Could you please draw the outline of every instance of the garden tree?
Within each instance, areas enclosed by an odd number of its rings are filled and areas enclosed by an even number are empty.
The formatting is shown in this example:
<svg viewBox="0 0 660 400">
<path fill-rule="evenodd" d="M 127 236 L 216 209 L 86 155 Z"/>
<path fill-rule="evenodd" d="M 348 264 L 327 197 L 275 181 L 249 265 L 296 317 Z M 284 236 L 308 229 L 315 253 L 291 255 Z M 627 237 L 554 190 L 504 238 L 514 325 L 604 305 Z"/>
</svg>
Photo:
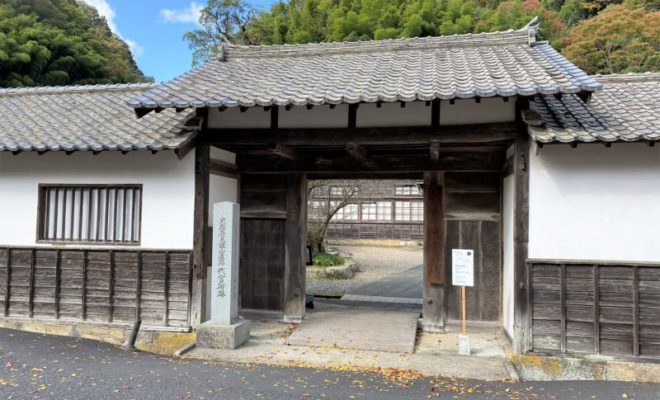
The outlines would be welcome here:
<svg viewBox="0 0 660 400">
<path fill-rule="evenodd" d="M 0 86 L 5 87 L 76 84 L 138 82 L 147 80 L 135 63 L 127 45 L 121 39 L 111 32 L 105 19 L 99 16 L 94 8 L 73 0 L 4 0 L 0 6 Z"/>
<path fill-rule="evenodd" d="M 216 53 L 221 44 L 229 42 L 237 44 L 251 44 L 261 42 L 257 39 L 251 40 L 247 31 L 248 24 L 253 18 L 256 10 L 243 0 L 209 0 L 207 6 L 201 10 L 199 22 L 201 27 L 184 34 L 184 38 L 193 52 L 193 65 L 197 65 Z"/>
<path fill-rule="evenodd" d="M 577 25 L 564 40 L 564 54 L 577 65 L 589 73 L 611 73 L 653 71 L 660 71 L 660 12 L 646 12 L 641 9 L 630 9 L 623 5 L 616 5 L 607 8 L 595 17 L 584 21 Z"/>
<path fill-rule="evenodd" d="M 307 242 L 316 252 L 325 253 L 326 249 L 325 245 L 328 226 L 337 213 L 349 205 L 356 204 L 357 196 L 361 193 L 377 191 L 380 182 L 375 180 L 314 180 L 308 182 L 308 191 L 307 195 L 308 203 L 307 234 Z"/>
</svg>

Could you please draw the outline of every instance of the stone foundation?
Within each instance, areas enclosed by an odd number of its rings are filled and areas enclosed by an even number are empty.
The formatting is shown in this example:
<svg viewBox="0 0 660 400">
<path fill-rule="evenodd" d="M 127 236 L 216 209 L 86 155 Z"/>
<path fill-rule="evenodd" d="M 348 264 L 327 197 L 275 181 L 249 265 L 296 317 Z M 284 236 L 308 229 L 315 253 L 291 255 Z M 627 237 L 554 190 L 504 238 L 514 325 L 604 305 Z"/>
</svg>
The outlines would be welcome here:
<svg viewBox="0 0 660 400">
<path fill-rule="evenodd" d="M 196 346 L 200 348 L 215 349 L 235 349 L 244 343 L 248 341 L 250 334 L 250 320 L 240 320 L 235 323 L 230 325 L 224 325 L 207 322 L 203 324 L 197 329 Z"/>
<path fill-rule="evenodd" d="M 0 328 L 13 329 L 42 334 L 75 337 L 100 341 L 119 346 L 125 344 L 130 335 L 131 327 L 127 325 L 79 321 L 41 321 L 32 319 L 28 320 L 5 318 L 0 318 Z M 190 343 L 195 343 L 196 334 L 192 332 L 143 329 L 139 332 L 136 344 L 136 349 L 164 355 L 173 355 L 177 350 Z"/>
</svg>

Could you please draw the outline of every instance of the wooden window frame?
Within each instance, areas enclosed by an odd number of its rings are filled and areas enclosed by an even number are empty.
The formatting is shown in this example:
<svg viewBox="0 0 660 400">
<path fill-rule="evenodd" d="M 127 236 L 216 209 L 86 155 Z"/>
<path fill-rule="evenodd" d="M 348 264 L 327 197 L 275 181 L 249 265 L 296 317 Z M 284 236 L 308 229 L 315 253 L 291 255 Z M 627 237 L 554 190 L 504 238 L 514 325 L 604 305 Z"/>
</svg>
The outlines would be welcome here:
<svg viewBox="0 0 660 400">
<path fill-rule="evenodd" d="M 144 190 L 142 184 L 76 184 L 40 183 L 38 187 L 38 205 L 37 210 L 36 243 L 43 244 L 69 244 L 99 246 L 126 246 L 135 247 L 141 245 L 142 234 L 143 196 Z M 97 198 L 97 211 L 100 206 L 98 195 L 103 191 L 115 190 L 115 209 L 113 213 L 113 238 L 117 236 L 116 226 L 117 222 L 117 190 L 124 190 L 124 196 L 127 190 L 133 190 L 133 208 L 137 200 L 138 209 L 132 208 L 132 221 L 134 240 L 106 240 L 105 238 L 108 234 L 107 225 L 111 214 L 107 211 L 96 215 L 97 220 L 94 224 L 97 236 L 101 217 L 105 231 L 103 235 L 103 240 L 96 240 L 73 238 L 74 227 L 72 218 L 71 227 L 71 238 L 55 239 L 46 237 L 45 229 L 50 229 L 47 223 L 50 216 L 46 207 L 49 199 L 47 195 L 48 191 L 54 189 L 67 191 L 72 190 L 75 197 L 76 190 L 80 190 L 81 196 L 86 189 L 89 197 L 93 191 L 98 191 Z M 82 204 L 79 208 L 78 233 L 81 237 L 83 228 L 82 215 Z M 123 232 L 122 237 L 126 234 L 126 226 L 122 223 L 121 228 Z M 62 219 L 66 219 L 66 212 L 64 208 Z M 65 232 L 67 224 L 65 220 L 63 227 Z M 124 207 L 127 206 L 125 196 L 124 198 Z M 103 207 L 108 207 L 106 202 Z M 75 201 L 72 209 L 75 209 Z M 89 224 L 87 227 L 89 236 Z M 63 200 L 67 199 L 65 194 Z M 55 229 L 59 226 L 55 224 Z M 89 208 L 87 216 L 89 217 Z"/>
<path fill-rule="evenodd" d="M 423 195 L 417 185 L 407 184 L 402 185 L 394 185 L 394 196 L 411 197 Z"/>
</svg>

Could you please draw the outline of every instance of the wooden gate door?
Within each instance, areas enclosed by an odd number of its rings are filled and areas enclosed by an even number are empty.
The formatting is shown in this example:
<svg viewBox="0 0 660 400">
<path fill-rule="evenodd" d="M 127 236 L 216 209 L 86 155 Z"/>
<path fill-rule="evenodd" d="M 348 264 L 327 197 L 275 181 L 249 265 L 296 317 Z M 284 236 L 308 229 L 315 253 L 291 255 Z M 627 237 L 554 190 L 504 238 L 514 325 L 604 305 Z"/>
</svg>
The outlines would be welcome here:
<svg viewBox="0 0 660 400">
<path fill-rule="evenodd" d="M 500 184 L 500 173 L 448 173 L 446 175 L 445 200 L 445 244 L 446 280 L 445 301 L 446 317 L 449 322 L 460 320 L 460 288 L 452 286 L 452 249 L 472 249 L 475 253 L 475 286 L 467 289 L 467 319 L 471 321 L 499 321 L 500 316 L 501 282 Z"/>
<path fill-rule="evenodd" d="M 261 176 L 251 175 L 241 176 L 241 192 L 240 196 L 241 212 L 241 229 L 240 262 L 239 272 L 241 308 L 248 309 L 271 310 L 283 310 L 285 251 L 286 201 L 286 176 L 276 175 Z"/>
</svg>

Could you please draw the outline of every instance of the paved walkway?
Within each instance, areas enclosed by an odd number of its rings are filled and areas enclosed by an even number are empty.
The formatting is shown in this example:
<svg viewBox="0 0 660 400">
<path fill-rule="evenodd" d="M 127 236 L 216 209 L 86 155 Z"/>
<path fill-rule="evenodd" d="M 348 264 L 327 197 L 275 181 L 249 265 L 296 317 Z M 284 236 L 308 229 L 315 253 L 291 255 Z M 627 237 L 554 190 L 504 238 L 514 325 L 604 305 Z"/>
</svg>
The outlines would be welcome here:
<svg viewBox="0 0 660 400">
<path fill-rule="evenodd" d="M 341 299 L 345 301 L 359 301 L 389 303 L 416 304 L 422 305 L 423 277 L 423 266 L 421 265 L 409 269 L 349 290 Z"/>
<path fill-rule="evenodd" d="M 313 310 L 308 312 L 300 327 L 292 333 L 286 341 L 288 345 L 323 347 L 404 353 L 413 353 L 415 346 L 415 342 L 419 312 L 395 311 L 354 306 L 338 305 L 317 302 L 317 307 Z"/>
<path fill-rule="evenodd" d="M 316 295 L 340 297 L 347 293 L 353 293 L 356 289 L 372 284 L 387 280 L 399 274 L 411 273 L 414 282 L 420 281 L 419 291 L 421 292 L 421 272 L 417 277 L 410 269 L 422 264 L 423 254 L 422 248 L 400 247 L 343 246 L 331 246 L 343 253 L 349 253 L 360 269 L 353 279 L 341 280 L 313 279 L 307 280 L 307 293 Z"/>
<path fill-rule="evenodd" d="M 583 399 L 616 400 L 624 399 L 656 400 L 660 385 L 611 382 L 565 382 L 513 383 L 416 377 L 404 371 L 398 374 L 391 371 L 320 370 L 312 368 L 290 367 L 172 358 L 143 353 L 129 353 L 110 345 L 89 340 L 50 336 L 0 329 L 0 397 L 4 399 L 159 399 L 363 399 L 556 399 L 570 400 Z"/>
</svg>

